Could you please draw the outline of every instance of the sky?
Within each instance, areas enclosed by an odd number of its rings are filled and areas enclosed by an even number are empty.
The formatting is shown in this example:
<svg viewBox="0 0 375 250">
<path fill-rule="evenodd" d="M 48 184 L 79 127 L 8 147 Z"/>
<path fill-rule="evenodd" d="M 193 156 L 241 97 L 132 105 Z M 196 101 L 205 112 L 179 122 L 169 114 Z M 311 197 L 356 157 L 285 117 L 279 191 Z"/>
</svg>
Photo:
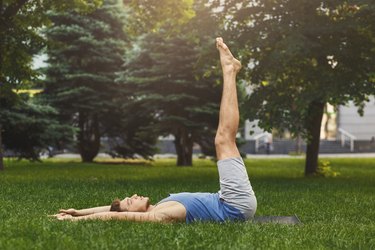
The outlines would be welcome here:
<svg viewBox="0 0 375 250">
<path fill-rule="evenodd" d="M 45 54 L 40 54 L 42 55 L 38 55 L 34 56 L 32 64 L 33 65 L 32 67 L 33 69 L 37 69 L 43 67 L 45 67 L 47 64 L 43 61 L 47 60 L 47 55 Z"/>
</svg>

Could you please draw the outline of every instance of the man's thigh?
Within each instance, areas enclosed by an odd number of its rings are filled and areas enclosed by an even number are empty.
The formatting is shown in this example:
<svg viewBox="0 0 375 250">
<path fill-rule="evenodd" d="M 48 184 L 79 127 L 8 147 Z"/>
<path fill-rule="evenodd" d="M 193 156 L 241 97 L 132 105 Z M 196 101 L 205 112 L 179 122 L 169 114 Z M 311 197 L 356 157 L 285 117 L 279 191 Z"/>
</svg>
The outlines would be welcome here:
<svg viewBox="0 0 375 250">
<path fill-rule="evenodd" d="M 224 199 L 225 202 L 233 206 L 243 212 L 253 209 L 256 204 L 252 204 L 255 197 L 244 163 L 241 157 L 234 157 L 230 158 L 227 158 L 220 160 L 217 162 L 220 179 L 220 198 Z"/>
</svg>

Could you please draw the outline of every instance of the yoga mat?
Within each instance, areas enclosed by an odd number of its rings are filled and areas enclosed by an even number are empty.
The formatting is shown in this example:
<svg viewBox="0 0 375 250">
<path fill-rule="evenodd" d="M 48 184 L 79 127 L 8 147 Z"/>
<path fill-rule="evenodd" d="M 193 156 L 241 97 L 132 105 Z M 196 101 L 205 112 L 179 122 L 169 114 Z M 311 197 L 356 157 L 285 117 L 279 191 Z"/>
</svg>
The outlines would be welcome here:
<svg viewBox="0 0 375 250">
<path fill-rule="evenodd" d="M 298 215 L 294 215 L 292 216 L 257 216 L 252 219 L 251 222 L 256 223 L 266 223 L 279 224 L 283 224 L 292 225 L 301 224 L 301 222 L 297 216 Z"/>
</svg>

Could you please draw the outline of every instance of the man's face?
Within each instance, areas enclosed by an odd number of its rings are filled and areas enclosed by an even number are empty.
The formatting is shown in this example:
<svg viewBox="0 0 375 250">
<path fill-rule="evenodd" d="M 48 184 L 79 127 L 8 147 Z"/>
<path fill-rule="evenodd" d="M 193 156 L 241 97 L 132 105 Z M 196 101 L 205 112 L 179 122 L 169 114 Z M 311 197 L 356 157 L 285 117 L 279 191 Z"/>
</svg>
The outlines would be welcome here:
<svg viewBox="0 0 375 250">
<path fill-rule="evenodd" d="M 120 203 L 120 207 L 121 211 L 136 212 L 146 212 L 150 204 L 149 197 L 138 196 L 137 194 L 132 195 L 134 196 L 124 198 Z"/>
</svg>

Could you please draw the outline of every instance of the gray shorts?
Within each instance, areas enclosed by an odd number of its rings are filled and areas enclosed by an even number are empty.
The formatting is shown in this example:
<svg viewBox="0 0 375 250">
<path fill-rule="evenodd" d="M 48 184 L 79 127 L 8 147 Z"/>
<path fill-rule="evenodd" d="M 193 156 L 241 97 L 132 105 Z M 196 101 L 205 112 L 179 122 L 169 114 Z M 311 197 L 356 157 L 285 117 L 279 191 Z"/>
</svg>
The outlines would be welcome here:
<svg viewBox="0 0 375 250">
<path fill-rule="evenodd" d="M 244 215 L 245 219 L 248 219 L 253 217 L 256 211 L 257 205 L 257 201 L 246 171 L 245 165 L 241 157 L 237 157 L 235 158 L 229 158 L 217 161 L 217 163 L 220 179 L 220 192 L 219 190 L 220 198 L 222 199 L 228 204 L 236 208 Z"/>
</svg>

